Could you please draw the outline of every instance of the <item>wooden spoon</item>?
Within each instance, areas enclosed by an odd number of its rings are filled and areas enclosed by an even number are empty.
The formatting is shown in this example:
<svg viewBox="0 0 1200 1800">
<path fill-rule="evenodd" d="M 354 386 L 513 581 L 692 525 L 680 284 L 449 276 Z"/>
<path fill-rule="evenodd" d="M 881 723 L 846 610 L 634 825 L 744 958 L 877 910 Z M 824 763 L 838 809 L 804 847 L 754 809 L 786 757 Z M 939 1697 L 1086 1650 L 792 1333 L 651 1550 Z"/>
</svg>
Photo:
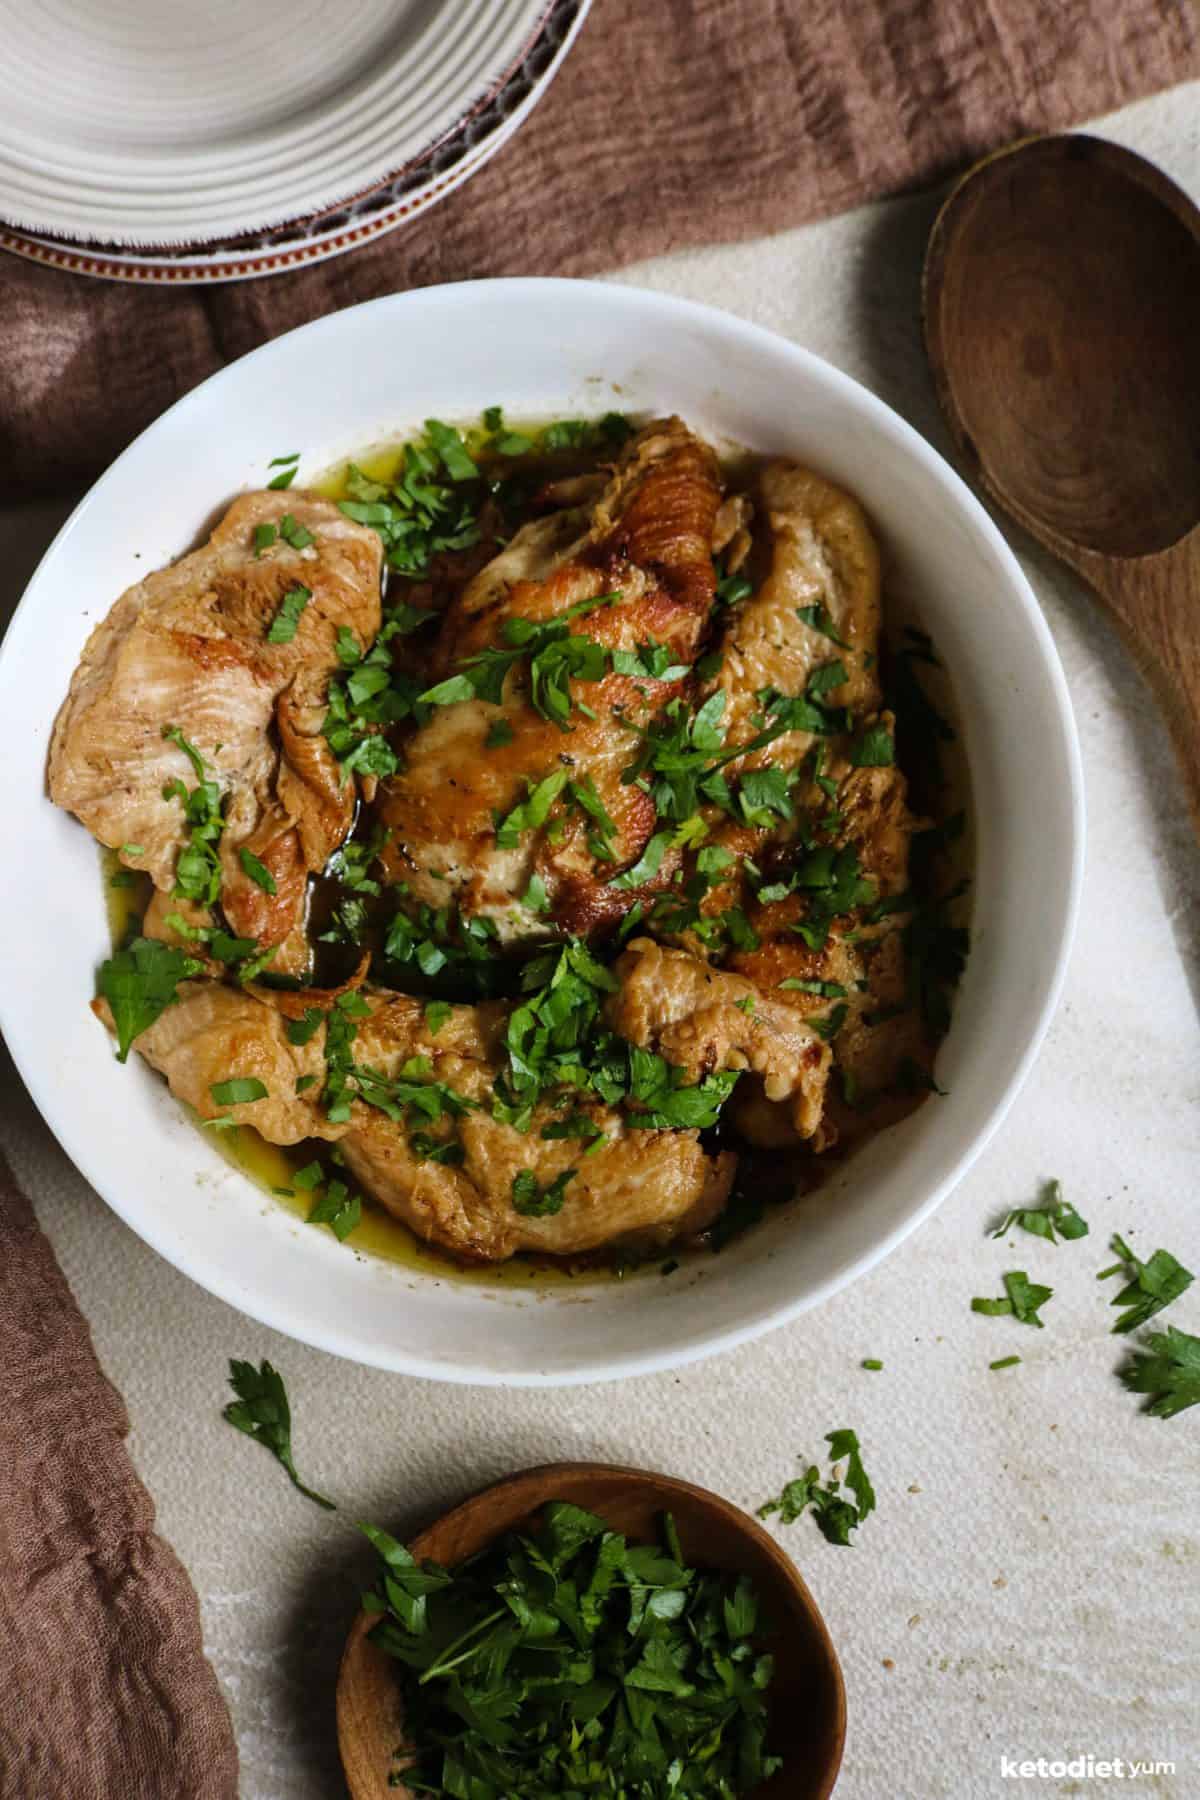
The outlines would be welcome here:
<svg viewBox="0 0 1200 1800">
<path fill-rule="evenodd" d="M 1001 507 L 1084 578 L 1109 605 L 1166 705 L 1195 821 L 1200 830 L 1200 253 L 1200 213 L 1186 195 L 1152 164 L 1116 145 L 1081 134 L 1028 140 L 979 163 L 953 189 L 934 224 L 924 268 L 925 337 L 941 404 L 969 473 Z"/>
<path fill-rule="evenodd" d="M 673 1513 L 685 1557 L 696 1567 L 751 1575 L 768 1621 L 762 1639 L 775 1658 L 770 1745 L 785 1760 L 782 1772 L 755 1791 L 756 1800 L 826 1800 L 837 1780 L 845 1733 L 845 1696 L 839 1663 L 819 1611 L 795 1567 L 767 1533 L 748 1515 L 715 1494 L 667 1476 L 601 1464 L 558 1464 L 514 1475 L 459 1505 L 409 1544 L 414 1556 L 453 1567 L 511 1529 L 527 1529 L 538 1510 L 551 1499 L 564 1499 L 602 1516 L 613 1529 L 638 1542 L 659 1541 L 658 1519 L 665 1510 Z M 375 1617 L 361 1612 L 349 1634 L 338 1679 L 337 1711 L 340 1752 L 352 1800 L 407 1800 L 408 1788 L 387 1785 L 397 1747 L 403 1741 L 403 1715 L 395 1663 L 368 1639 Z"/>
</svg>

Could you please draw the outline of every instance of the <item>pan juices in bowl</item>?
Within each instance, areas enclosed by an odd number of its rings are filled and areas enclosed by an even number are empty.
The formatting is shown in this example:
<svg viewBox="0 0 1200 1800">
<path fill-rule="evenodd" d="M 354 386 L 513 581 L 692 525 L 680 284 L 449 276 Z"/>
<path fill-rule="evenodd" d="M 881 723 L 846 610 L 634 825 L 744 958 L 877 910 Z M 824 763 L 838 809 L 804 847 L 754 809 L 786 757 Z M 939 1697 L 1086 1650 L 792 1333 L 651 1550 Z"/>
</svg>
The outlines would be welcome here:
<svg viewBox="0 0 1200 1800">
<path fill-rule="evenodd" d="M 396 1173 L 394 1143 L 383 1127 L 401 1126 L 411 1150 L 416 1121 L 389 1119 L 385 1106 L 367 1130 L 361 1069 L 377 1097 L 407 1109 L 411 1087 L 430 1116 L 422 1149 L 437 1178 L 479 1165 L 479 1134 L 503 1126 L 533 1148 L 536 1162 L 490 1159 L 526 1210 L 510 1205 L 504 1228 L 540 1248 L 565 1223 L 576 1230 L 589 1208 L 571 1208 L 571 1189 L 593 1195 L 606 1157 L 631 1146 L 663 1156 L 676 1187 L 674 1224 L 691 1208 L 728 1202 L 730 1148 L 723 1133 L 713 1141 L 723 1114 L 748 1138 L 757 1127 L 739 1102 L 755 1085 L 810 1144 L 829 1120 L 824 1096 L 835 1053 L 819 1026 L 830 1024 L 839 1004 L 847 1005 L 831 1041 L 850 1024 L 856 1001 L 834 987 L 853 989 L 866 976 L 784 971 L 764 998 L 764 973 L 734 967 L 734 959 L 761 955 L 748 941 L 702 959 L 661 917 L 645 923 L 645 911 L 699 874 L 699 858 L 708 849 L 733 849 L 734 876 L 745 880 L 745 848 L 729 836 L 735 829 L 771 849 L 772 867 L 749 872 L 754 905 L 786 905 L 809 924 L 812 893 L 833 888 L 844 902 L 854 869 L 830 870 L 831 857 L 816 863 L 789 892 L 764 900 L 761 891 L 792 883 L 801 863 L 788 831 L 801 810 L 807 819 L 809 788 L 831 800 L 820 781 L 839 781 L 813 759 L 799 775 L 782 751 L 840 700 L 838 688 L 867 674 L 818 625 L 817 599 L 804 627 L 822 639 L 822 659 L 808 671 L 822 677 L 817 686 L 770 682 L 769 673 L 752 687 L 745 725 L 752 735 L 774 734 L 754 750 L 737 724 L 739 690 L 714 666 L 700 667 L 736 626 L 716 625 L 716 587 L 739 574 L 727 555 L 739 525 L 718 545 L 717 513 L 726 505 L 708 444 L 732 440 L 859 496 L 882 543 L 891 597 L 894 574 L 912 596 L 955 687 L 979 840 L 974 895 L 980 948 L 971 958 L 937 1080 L 951 1092 L 866 1144 L 800 1209 L 772 1209 L 763 1224 L 730 1244 L 720 1258 L 683 1259 L 673 1276 L 655 1283 L 653 1307 L 635 1302 L 648 1284 L 602 1280 L 589 1270 L 569 1285 L 555 1283 L 537 1305 L 526 1289 L 472 1283 L 355 1254 L 353 1225 L 340 1246 L 331 1232 L 299 1225 L 273 1199 L 253 1210 L 244 1180 L 226 1174 L 217 1149 L 185 1124 L 159 1080 L 110 1065 L 98 1026 L 90 1038 L 66 1029 L 60 1066 L 82 1078 L 47 1081 L 48 1052 L 28 987 L 18 976 L 6 997 L 10 1039 L 40 1103 L 82 1166 L 155 1244 L 237 1303 L 320 1343 L 388 1365 L 461 1378 L 565 1380 L 659 1365 L 733 1340 L 810 1303 L 911 1224 L 992 1125 L 1043 1023 L 1073 902 L 1077 844 L 1073 744 L 1058 675 L 1032 602 L 972 503 L 928 449 L 864 393 L 809 357 L 704 309 L 585 286 L 515 284 L 409 297 L 342 316 L 238 365 L 170 416 L 113 472 L 50 554 L 6 645 L 3 677 L 14 695 L 15 719 L 27 718 L 30 700 L 12 678 L 36 603 L 59 614 L 63 649 L 50 678 L 26 658 L 28 697 L 37 694 L 43 754 L 45 734 L 90 624 L 73 598 L 86 567 L 94 617 L 146 567 L 161 564 L 212 514 L 212 473 L 205 484 L 177 457 L 177 491 L 156 490 L 159 542 L 135 525 L 146 516 L 146 483 L 156 458 L 221 419 L 244 401 L 273 423 L 268 442 L 238 427 L 229 436 L 227 492 L 260 473 L 286 439 L 322 446 L 311 466 L 343 465 L 356 447 L 388 436 L 383 420 L 428 417 L 428 388 L 408 365 L 397 371 L 386 355 L 389 331 L 403 328 L 427 361 L 448 328 L 471 349 L 452 369 L 442 357 L 437 392 L 439 414 L 466 423 L 496 387 L 480 332 L 473 333 L 462 307 L 488 305 L 486 317 L 513 375 L 505 394 L 507 422 L 551 417 L 601 420 L 603 401 L 587 378 L 607 356 L 622 406 L 637 427 L 605 479 L 620 482 L 623 469 L 629 508 L 611 507 L 602 523 L 588 492 L 552 495 L 540 525 L 544 557 L 563 553 L 556 537 L 566 513 L 581 511 L 586 591 L 554 594 L 567 605 L 545 605 L 546 591 L 562 573 L 561 565 L 521 570 L 520 598 L 497 616 L 483 567 L 469 576 L 436 628 L 424 626 L 392 634 L 405 649 L 425 629 L 445 651 L 442 666 L 423 670 L 416 698 L 430 716 L 403 722 L 404 769 L 352 772 L 376 781 L 377 794 L 363 794 L 391 835 L 371 867 L 350 872 L 393 891 L 406 907 L 437 909 L 446 883 L 459 912 L 490 919 L 505 957 L 537 948 L 543 891 L 558 929 L 570 917 L 569 937 L 584 942 L 570 971 L 572 1014 L 588 1011 L 589 1044 L 606 1034 L 625 1048 L 623 1067 L 586 1057 L 582 1071 L 608 1090 L 584 1092 L 584 1103 L 516 1123 L 496 1111 L 529 1103 L 506 1079 L 515 1068 L 511 1021 L 530 995 L 539 1008 L 557 968 L 539 970 L 522 993 L 479 998 L 419 991 L 432 977 L 419 965 L 423 945 L 447 949 L 428 932 L 406 947 L 422 980 L 380 1001 L 376 969 L 370 986 L 323 976 L 325 1005 L 313 999 L 311 966 L 283 987 L 264 965 L 245 983 L 209 967 L 220 936 L 192 937 L 170 947 L 204 966 L 177 984 L 183 995 L 139 1035 L 156 1066 L 168 1068 L 180 1045 L 164 1041 L 172 1029 L 196 1056 L 187 995 L 200 988 L 256 1018 L 269 1006 L 274 1019 L 261 1073 L 204 1062 L 202 1087 L 193 1096 L 174 1061 L 175 1089 L 203 1115 L 254 1124 L 253 1107 L 270 1105 L 279 1123 L 295 1122 L 295 1101 L 319 1087 L 324 1107 L 312 1129 L 311 1099 L 294 1141 L 315 1135 L 347 1162 L 318 1165 L 319 1199 L 334 1227 L 356 1187 L 376 1192 Z M 354 716 L 334 720 L 351 738 L 325 730 L 334 684 L 355 682 L 356 705 L 397 684 L 378 663 L 370 634 L 338 614 L 366 602 L 353 596 L 333 566 L 334 552 L 364 557 L 366 540 L 382 536 L 365 511 L 389 504 L 366 489 L 352 502 L 360 517 L 332 507 L 338 526 L 301 510 L 330 504 L 297 485 L 252 525 L 275 524 L 278 539 L 243 546 L 250 592 L 261 582 L 289 579 L 272 610 L 260 612 L 255 654 L 272 681 L 284 665 L 293 703 L 305 700 L 304 678 L 311 674 L 314 632 L 323 658 L 324 693 L 312 709 L 289 721 L 268 720 L 265 740 L 295 774 L 302 749 L 343 762 L 356 751 Z M 284 813 L 298 841 L 277 869 L 270 860 L 287 830 L 254 838 L 268 807 L 251 812 L 245 835 L 222 846 L 212 924 L 176 914 L 191 931 L 253 940 L 252 960 L 275 927 L 255 922 L 256 907 L 277 922 L 294 893 L 294 872 L 325 867 L 298 826 L 299 812 Z M 655 509 L 636 507 L 649 456 L 641 421 L 687 421 L 658 433 L 691 459 L 679 491 L 690 498 L 669 535 L 679 558 L 673 564 L 663 542 L 640 547 L 638 529 L 653 534 Z M 567 785 L 593 797 L 564 757 L 584 746 L 593 727 L 585 712 L 574 718 L 576 692 L 619 680 L 632 686 L 619 722 L 637 746 L 622 741 L 611 791 L 602 780 L 610 773 L 602 755 L 582 760 L 612 830 Z M 1048 933 L 1032 949 L 1020 932 L 1015 878 L 1034 846 L 1010 827 L 1033 788 L 1027 752 L 1033 746 L 1050 846 L 1038 844 L 1037 866 L 1049 867 Z M 514 791 L 487 815 L 491 842 L 484 860 L 471 856 L 410 859 L 418 866 L 398 872 L 388 858 L 418 845 L 457 850 L 463 813 L 450 785 L 462 768 L 493 783 L 507 770 Z M 178 720 L 154 722 L 172 766 L 160 771 L 179 809 L 208 779 L 215 756 L 227 758 L 215 784 L 227 800 L 232 785 L 226 736 L 191 737 Z M 66 877 L 84 835 L 43 803 L 28 810 L 30 840 L 63 896 L 82 887 Z M 53 1004 L 66 995 L 65 967 L 73 967 L 77 995 L 106 956 L 101 934 L 72 936 L 60 901 L 47 908 L 57 936 L 71 951 L 57 958 Z M 709 780 L 728 749 L 723 797 L 702 796 L 716 812 L 700 819 L 678 808 L 679 751 L 685 772 Z M 138 1176 L 120 1179 L 99 1121 L 115 1110 L 139 1146 Z M 480 669 L 486 684 L 499 658 L 509 659 L 505 679 L 531 693 L 535 664 L 544 708 L 526 704 L 518 716 L 507 690 L 499 698 L 475 685 Z M 529 308 L 570 300 L 558 348 L 547 363 Z M 486 758 L 462 755 L 464 720 L 509 725 L 512 742 L 494 742 Z M 296 408 L 277 392 L 321 345 L 319 389 Z M 854 727 L 808 735 L 853 747 L 883 723 L 868 706 L 846 708 Z M 353 1028 L 349 1067 L 323 1054 L 327 1015 L 335 1007 Z M 748 618 L 769 575 L 750 567 L 751 594 L 721 604 L 731 619 Z M 617 955 L 592 953 L 642 903 L 644 909 Z M 718 985 L 719 1036 L 692 971 L 699 965 Z M 735 357 L 739 372 L 736 392 L 713 392 L 713 370 Z M 339 1073 L 351 1088 L 349 1121 L 336 1117 L 339 1095 L 329 1084 Z M 845 758 L 859 780 L 900 764 Z M 181 1168 L 202 1181 L 194 1203 L 180 1205 Z M 504 903 L 464 890 L 482 869 Z M 278 892 L 271 896 L 239 852 L 248 853 L 269 872 Z M 553 744 L 555 762 L 535 768 L 525 753 Z M 569 736 L 553 716 L 556 697 L 566 692 Z M 596 1112 L 616 1113 L 594 1152 Z M 389 371 L 386 383 L 367 381 L 361 358 Z M 287 603 L 291 586 L 307 586 L 316 603 Z M 322 564 L 310 583 L 291 561 Z M 427 613 L 418 596 L 384 601 Z M 565 636 L 549 628 L 580 606 Z M 499 841 L 511 812 L 518 844 Z M 520 644 L 491 626 L 520 624 Z M 707 858 L 706 879 L 726 873 L 718 858 Z M 449 1058 L 457 1058 L 459 1085 L 444 1077 Z M 663 347 L 687 335 L 688 357 Z M 602 652 L 608 660 L 603 677 L 587 665 Z M 561 768 L 548 800 L 536 790 Z M 720 904 L 720 915 L 737 915 L 738 897 Z M 961 594 L 987 598 L 966 614 Z M 844 844 L 800 846 L 807 857 Z M 521 1247 L 499 1237 L 485 1253 Z M 691 503 L 716 487 L 715 507 Z M 674 722 L 680 741 L 672 744 L 660 726 Z M 533 1109 L 551 1103 L 539 1081 Z M 699 718 L 719 689 L 723 706 Z M 987 1056 L 980 1036 L 985 1018 L 991 1034 Z M 646 366 L 629 362 L 635 340 Z M 778 401 L 782 382 L 791 397 L 786 409 Z M 900 900 L 896 889 L 881 891 L 882 900 Z M 316 545 L 289 541 L 310 532 Z M 549 1044 L 554 1056 L 564 1058 L 561 1041 Z M 566 947 L 558 937 L 551 948 L 560 958 Z"/>
</svg>

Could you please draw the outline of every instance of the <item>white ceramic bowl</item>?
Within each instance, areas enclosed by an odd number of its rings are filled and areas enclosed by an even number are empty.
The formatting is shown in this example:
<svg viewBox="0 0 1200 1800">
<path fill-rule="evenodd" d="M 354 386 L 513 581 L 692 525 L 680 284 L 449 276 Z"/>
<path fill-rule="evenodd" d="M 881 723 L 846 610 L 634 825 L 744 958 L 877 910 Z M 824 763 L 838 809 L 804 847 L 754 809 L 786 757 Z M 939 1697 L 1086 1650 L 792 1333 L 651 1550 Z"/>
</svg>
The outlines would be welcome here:
<svg viewBox="0 0 1200 1800">
<path fill-rule="evenodd" d="M 5 771 L 9 879 L 0 898 L 0 1023 L 35 1101 L 69 1155 L 108 1203 L 171 1263 L 250 1316 L 330 1351 L 395 1370 L 456 1381 L 555 1385 L 675 1366 L 767 1330 L 820 1301 L 879 1260 L 933 1211 L 996 1129 L 1032 1062 L 1059 992 L 1080 886 L 1083 828 L 1078 748 L 1061 666 L 1031 590 L 990 518 L 940 456 L 874 396 L 811 354 L 733 317 L 672 298 L 599 284 L 517 279 L 397 294 L 332 316 L 274 341 L 205 382 L 145 432 L 93 488 L 49 549 L 9 630 L 0 659 L 0 750 Z M 949 1094 L 870 1143 L 801 1209 L 781 1208 L 750 1234 L 671 1280 L 589 1281 L 534 1290 L 468 1284 L 357 1256 L 328 1232 L 304 1226 L 224 1161 L 136 1056 L 123 1068 L 87 1006 L 108 941 L 96 848 L 82 828 L 45 798 L 44 769 L 50 727 L 89 629 L 129 583 L 186 550 L 238 490 L 261 484 L 270 457 L 303 447 L 302 480 L 345 454 L 418 425 L 428 414 L 464 419 L 497 402 L 513 416 L 675 409 L 700 429 L 810 462 L 862 497 L 893 567 L 948 666 L 962 719 L 977 836 L 972 952 L 937 1071 Z"/>
</svg>

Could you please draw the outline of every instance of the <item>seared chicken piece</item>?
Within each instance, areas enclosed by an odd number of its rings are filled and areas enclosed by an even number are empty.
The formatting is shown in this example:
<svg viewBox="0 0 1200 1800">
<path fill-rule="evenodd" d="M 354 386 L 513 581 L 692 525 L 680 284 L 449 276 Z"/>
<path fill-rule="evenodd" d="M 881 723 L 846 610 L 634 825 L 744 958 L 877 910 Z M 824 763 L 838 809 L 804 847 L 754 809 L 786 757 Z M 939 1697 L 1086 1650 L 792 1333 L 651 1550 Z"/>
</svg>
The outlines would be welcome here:
<svg viewBox="0 0 1200 1800">
<path fill-rule="evenodd" d="M 368 1191 L 423 1239 L 467 1260 L 503 1260 L 522 1248 L 569 1256 L 615 1242 L 652 1245 L 707 1228 L 726 1202 L 737 1160 L 729 1154 L 709 1155 L 695 1131 L 641 1130 L 630 1116 L 594 1101 L 570 1099 L 572 1116 L 605 1141 L 587 1156 L 588 1142 L 540 1135 L 563 1118 L 563 1106 L 540 1104 L 525 1135 L 491 1117 L 489 1109 L 502 1064 L 501 1041 L 509 1009 L 501 1002 L 456 1007 L 434 1035 L 420 999 L 367 994 L 370 1016 L 356 1019 L 355 1062 L 384 1078 L 409 1077 L 414 1058 L 422 1060 L 411 1080 L 440 1083 L 469 1105 L 466 1111 L 431 1121 L 411 1108 L 403 1123 L 355 1099 L 345 1122 L 331 1123 L 319 1099 L 326 1069 L 322 1031 L 300 1047 L 289 1042 L 285 1023 L 315 1003 L 327 1010 L 333 996 L 315 991 L 250 993 L 206 981 L 183 983 L 177 1000 L 136 1040 L 137 1048 L 204 1120 L 224 1114 L 253 1127 L 270 1142 L 290 1145 L 310 1136 L 339 1141 L 348 1166 Z M 570 1169 L 560 1211 L 538 1217 L 514 1208 L 514 1180 L 526 1170 L 543 1190 Z M 234 1077 L 257 1077 L 269 1091 L 259 1100 L 225 1107 L 213 1100 L 212 1086 Z M 453 1135 L 460 1146 L 461 1162 L 438 1162 L 430 1153 Z"/>
<path fill-rule="evenodd" d="M 290 1146 L 312 1136 L 336 1141 L 348 1126 L 330 1123 L 315 1102 L 326 1072 L 321 1033 L 302 1046 L 291 1044 L 286 1034 L 287 1016 L 251 992 L 229 985 L 198 979 L 180 984 L 177 997 L 134 1042 L 148 1063 L 166 1077 L 172 1092 L 206 1121 L 225 1115 L 255 1128 L 269 1142 Z M 213 1100 L 212 1085 L 239 1078 L 257 1079 L 267 1088 L 266 1098 L 227 1106 Z M 107 1003 L 99 999 L 92 1006 L 106 1024 L 112 1024 Z M 295 1083 L 307 1079 L 299 1095 Z"/>
<path fill-rule="evenodd" d="M 717 1071 L 747 1070 L 761 1077 L 766 1098 L 783 1106 L 798 1136 L 811 1138 L 818 1130 L 831 1055 L 827 1044 L 795 1013 L 738 975 L 719 972 L 686 952 L 663 947 L 648 939 L 635 939 L 613 967 L 620 986 L 607 1003 L 608 1020 L 615 1032 L 637 1045 L 661 1055 L 670 1065 L 683 1069 L 692 1084 Z"/>
<path fill-rule="evenodd" d="M 238 498 L 202 547 L 126 592 L 90 637 L 55 725 L 49 761 L 50 795 L 166 894 L 175 886 L 177 860 L 190 832 L 174 782 L 191 791 L 199 779 L 185 750 L 162 732 L 172 726 L 199 751 L 223 798 L 224 825 L 219 844 L 221 906 L 233 932 L 271 946 L 283 942 L 303 914 L 308 873 L 320 869 L 351 828 L 354 784 L 344 783 L 321 732 L 337 631 L 344 626 L 366 645 L 380 628 L 381 543 L 376 533 L 347 519 L 331 502 L 297 493 L 267 491 Z M 269 633 L 287 595 L 293 615 L 301 604 L 291 640 L 271 642 Z M 270 894 L 242 867 L 242 849 L 263 863 L 276 890 Z M 278 530 L 288 514 L 304 547 L 295 548 Z"/>
<path fill-rule="evenodd" d="M 490 918 L 505 941 L 545 935 L 550 919 L 576 934 L 621 918 L 639 895 L 610 885 L 612 877 L 637 860 L 656 827 L 654 803 L 641 788 L 620 781 L 639 743 L 637 728 L 674 695 L 697 652 L 716 593 L 711 545 L 721 489 L 715 457 L 678 419 L 647 426 L 629 444 L 592 511 L 574 508 L 533 521 L 469 583 L 447 616 L 438 653 L 446 675 L 474 656 L 506 646 L 505 627 L 513 619 L 546 623 L 607 594 L 620 598 L 572 616 L 569 632 L 614 650 L 634 652 L 648 643 L 667 646 L 671 681 L 611 672 L 596 680 L 572 679 L 572 710 L 567 731 L 534 709 L 528 659 L 519 659 L 507 676 L 499 705 L 473 697 L 442 707 L 408 744 L 404 771 L 384 783 L 375 817 L 391 834 L 382 858 L 389 881 L 406 883 L 413 899 Z M 499 843 L 496 825 L 549 780 L 542 817 L 515 823 Z M 522 905 L 535 873 L 544 882 L 549 912 Z M 584 788 L 595 803 L 589 814 L 569 784 Z M 665 882 L 674 864 L 666 863 L 657 879 Z M 595 854 L 607 836 L 608 858 Z"/>
<path fill-rule="evenodd" d="M 789 696 L 803 695 L 813 672 L 838 659 L 847 671 L 847 680 L 821 697 L 827 702 L 852 707 L 861 718 L 880 706 L 877 656 L 881 621 L 879 555 L 862 510 L 853 498 L 807 469 L 781 462 L 768 465 L 761 478 L 759 514 L 767 520 L 771 537 L 771 565 L 767 577 L 752 596 L 735 609 L 721 646 L 723 661 L 712 687 L 726 695 L 724 721 L 728 746 L 749 741 L 757 732 L 750 716 L 761 710 L 755 696 L 766 687 Z M 813 743 L 807 732 L 786 734 L 731 767 L 796 767 Z M 800 617 L 802 610 L 820 608 L 820 625 Z"/>
</svg>

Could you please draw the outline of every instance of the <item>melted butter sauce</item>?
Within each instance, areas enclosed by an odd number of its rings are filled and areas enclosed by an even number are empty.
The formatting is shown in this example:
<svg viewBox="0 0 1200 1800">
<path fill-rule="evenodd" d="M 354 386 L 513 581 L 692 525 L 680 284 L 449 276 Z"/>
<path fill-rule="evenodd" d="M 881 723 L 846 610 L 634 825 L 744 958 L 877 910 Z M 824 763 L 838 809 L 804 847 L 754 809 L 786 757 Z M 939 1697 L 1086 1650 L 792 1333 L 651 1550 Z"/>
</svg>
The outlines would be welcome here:
<svg viewBox="0 0 1200 1800">
<path fill-rule="evenodd" d="M 654 1277 L 669 1268 L 678 1283 L 712 1261 L 712 1247 L 673 1246 L 650 1254 L 645 1260 L 615 1263 L 601 1253 L 567 1260 L 518 1254 L 503 1264 L 462 1265 L 417 1239 L 408 1227 L 363 1192 L 361 1222 L 344 1245 L 356 1254 L 374 1256 L 422 1276 L 505 1292 L 561 1289 L 576 1282 Z M 755 1208 L 802 1202 L 844 1166 L 860 1138 L 816 1158 L 813 1154 L 758 1151 L 723 1143 L 723 1125 L 705 1136 L 709 1149 L 737 1147 L 740 1164 L 729 1206 L 732 1212 L 742 1200 Z M 343 1174 L 331 1160 L 329 1144 L 313 1139 L 289 1148 L 270 1144 L 249 1126 L 223 1132 L 203 1131 L 228 1162 L 299 1221 L 306 1221 L 314 1195 L 293 1185 L 297 1173 L 316 1159 L 331 1179 Z M 126 884 L 115 852 L 105 850 L 101 858 L 108 923 L 114 948 L 135 936 L 153 890 L 148 877 L 137 874 Z M 336 502 L 347 497 L 351 463 L 373 480 L 389 484 L 399 472 L 404 442 L 376 446 L 338 465 L 310 484 L 312 490 Z M 945 758 L 946 787 L 937 811 L 940 817 L 965 808 L 968 828 L 952 854 L 956 872 L 968 873 L 973 861 L 968 779 L 960 737 Z M 523 467 L 544 481 L 595 467 L 595 459 L 570 452 L 521 459 Z M 929 1098 L 895 1094 L 876 1109 L 867 1136 L 894 1124 Z M 747 486 L 760 460 L 732 446 L 721 458 L 730 485 Z M 922 671 L 934 703 L 957 724 L 953 696 L 943 670 L 930 668 Z M 915 617 L 907 604 L 889 602 L 887 623 L 890 637 Z M 534 437 L 548 420 L 506 421 L 506 428 Z M 957 916 L 966 923 L 969 901 L 957 908 Z"/>
</svg>

